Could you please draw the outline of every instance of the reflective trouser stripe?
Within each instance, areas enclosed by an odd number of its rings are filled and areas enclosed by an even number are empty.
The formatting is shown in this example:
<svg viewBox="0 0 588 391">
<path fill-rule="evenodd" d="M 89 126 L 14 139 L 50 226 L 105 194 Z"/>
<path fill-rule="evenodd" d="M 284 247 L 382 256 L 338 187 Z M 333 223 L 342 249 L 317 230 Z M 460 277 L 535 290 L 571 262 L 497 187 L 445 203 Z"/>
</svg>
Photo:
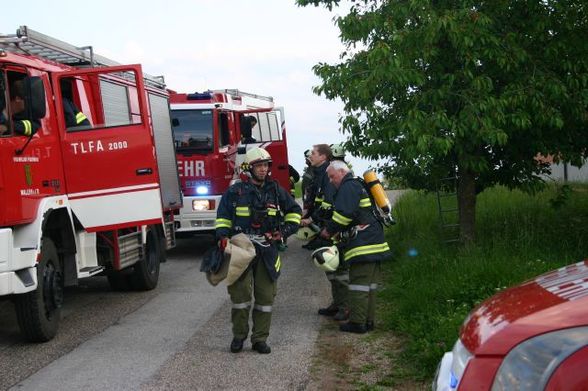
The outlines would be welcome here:
<svg viewBox="0 0 588 391">
<path fill-rule="evenodd" d="M 341 275 L 337 275 L 336 278 L 339 281 L 344 282 L 349 281 L 349 275 L 347 274 L 339 274 Z"/>
<path fill-rule="evenodd" d="M 262 312 L 271 313 L 272 311 L 272 306 L 266 305 L 261 305 L 255 304 L 253 309 Z"/>
<path fill-rule="evenodd" d="M 233 309 L 247 309 L 250 307 L 251 303 L 252 302 L 247 302 L 243 303 L 233 303 L 232 306 Z"/>
<path fill-rule="evenodd" d="M 336 276 L 334 272 L 327 272 L 325 273 L 329 281 L 332 281 L 336 279 Z"/>
<path fill-rule="evenodd" d="M 379 262 L 374 263 L 354 263 L 350 265 L 349 273 L 350 283 L 348 293 L 348 298 L 350 314 L 350 322 L 361 323 L 368 321 L 374 321 L 375 317 L 376 299 L 377 293 L 376 288 L 381 281 L 381 267 Z"/>
<path fill-rule="evenodd" d="M 369 292 L 370 290 L 370 286 L 368 285 L 363 285 L 349 284 L 349 289 L 350 291 L 354 291 Z"/>
</svg>

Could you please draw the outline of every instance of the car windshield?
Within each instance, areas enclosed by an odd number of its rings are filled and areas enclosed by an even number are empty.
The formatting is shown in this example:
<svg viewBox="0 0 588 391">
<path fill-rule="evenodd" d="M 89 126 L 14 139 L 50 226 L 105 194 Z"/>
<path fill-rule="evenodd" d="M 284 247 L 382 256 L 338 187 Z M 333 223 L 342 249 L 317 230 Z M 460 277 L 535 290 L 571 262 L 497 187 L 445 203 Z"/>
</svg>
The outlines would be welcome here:
<svg viewBox="0 0 588 391">
<path fill-rule="evenodd" d="M 212 110 L 173 110 L 171 114 L 174 137 L 174 141 L 177 152 L 211 152 L 213 148 L 213 114 Z"/>
</svg>

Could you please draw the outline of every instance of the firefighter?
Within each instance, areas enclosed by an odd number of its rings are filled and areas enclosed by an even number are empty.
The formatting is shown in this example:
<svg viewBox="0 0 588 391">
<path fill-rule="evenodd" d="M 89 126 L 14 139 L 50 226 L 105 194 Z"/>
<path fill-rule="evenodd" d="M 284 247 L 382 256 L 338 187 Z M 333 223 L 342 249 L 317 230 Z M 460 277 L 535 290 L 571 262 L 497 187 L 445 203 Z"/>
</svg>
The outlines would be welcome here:
<svg viewBox="0 0 588 391">
<path fill-rule="evenodd" d="M 28 117 L 26 107 L 26 97 L 23 79 L 19 79 L 12 82 L 10 86 L 10 109 L 12 116 L 14 127 L 14 132 L 21 135 L 28 136 L 35 134 L 40 127 L 40 122 L 37 120 L 30 120 Z M 5 133 L 9 128 L 8 120 L 4 117 L 5 124 L 0 124 L 0 132 Z"/>
<path fill-rule="evenodd" d="M 234 353 L 240 352 L 249 333 L 249 318 L 252 292 L 254 297 L 252 318 L 253 322 L 251 338 L 253 350 L 263 354 L 272 352 L 266 341 L 269 334 L 273 304 L 277 289 L 277 281 L 281 268 L 281 261 L 278 250 L 278 245 L 282 240 L 298 230 L 301 217 L 301 209 L 289 193 L 268 176 L 272 160 L 268 152 L 262 148 L 251 148 L 246 154 L 242 168 L 246 179 L 231 186 L 223 195 L 217 211 L 216 232 L 219 247 L 223 250 L 230 236 L 239 233 L 247 234 L 255 246 L 256 255 L 247 269 L 236 282 L 227 287 L 232 303 L 231 315 L 233 338 L 229 350 Z"/>
<path fill-rule="evenodd" d="M 291 165 L 289 163 L 289 175 L 290 193 L 294 198 L 295 196 L 295 186 L 300 180 L 300 175 L 298 171 Z"/>
<path fill-rule="evenodd" d="M 72 97 L 73 96 L 71 82 L 67 78 L 61 81 L 62 98 L 62 102 L 64 111 L 64 115 L 66 126 L 69 129 L 74 128 L 80 126 L 90 126 L 91 124 L 86 115 L 78 109 L 78 108 L 74 103 Z"/>
<path fill-rule="evenodd" d="M 314 145 L 309 158 L 314 169 L 314 175 L 309 194 L 314 200 L 301 223 L 301 225 L 305 227 L 315 223 L 320 229 L 324 228 L 326 223 L 330 220 L 332 213 L 333 197 L 336 189 L 329 181 L 326 170 L 332 158 L 332 152 L 329 145 L 325 144 Z M 348 272 L 345 264 L 341 263 L 340 267 L 335 271 L 326 271 L 325 273 L 331 285 L 332 302 L 328 307 L 318 309 L 318 314 L 326 316 L 332 316 L 336 321 L 348 320 L 349 313 L 346 302 L 348 277 Z M 330 240 L 318 236 L 302 247 L 311 250 L 315 250 L 322 247 L 330 246 L 334 243 Z"/>
<path fill-rule="evenodd" d="M 378 283 L 380 279 L 380 268 L 381 262 L 389 259 L 391 255 L 389 246 L 384 237 L 383 227 L 376 218 L 372 210 L 373 206 L 364 185 L 356 178 L 352 174 L 348 166 L 343 161 L 332 161 L 329 166 L 327 172 L 330 181 L 337 189 L 334 201 L 334 209 L 332 217 L 320 234 L 324 238 L 338 238 L 342 251 L 341 262 L 349 265 L 348 301 L 350 312 L 349 322 L 340 325 L 340 330 L 345 332 L 362 333 L 373 329 L 375 314 L 375 296 Z"/>
<path fill-rule="evenodd" d="M 304 214 L 306 214 L 306 211 L 310 208 L 312 203 L 309 199 L 310 193 L 310 189 L 314 175 L 313 168 L 311 161 L 310 162 L 311 149 L 307 149 L 304 153 L 306 166 L 303 171 L 301 187 L 303 207 Z"/>
<path fill-rule="evenodd" d="M 255 127 L 257 123 L 257 119 L 253 116 L 243 116 L 241 124 L 241 140 L 243 144 L 247 144 L 256 143 L 257 141 L 252 135 L 252 131 L 253 127 Z"/>
</svg>

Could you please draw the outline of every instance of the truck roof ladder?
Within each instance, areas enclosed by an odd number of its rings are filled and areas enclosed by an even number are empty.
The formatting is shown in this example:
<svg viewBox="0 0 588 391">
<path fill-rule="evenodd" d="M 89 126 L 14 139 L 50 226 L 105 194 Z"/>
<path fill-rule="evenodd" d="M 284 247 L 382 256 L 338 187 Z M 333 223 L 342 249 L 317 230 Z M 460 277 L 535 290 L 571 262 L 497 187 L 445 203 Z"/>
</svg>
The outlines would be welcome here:
<svg viewBox="0 0 588 391">
<path fill-rule="evenodd" d="M 31 29 L 26 26 L 21 26 L 17 29 L 16 34 L 0 34 L 0 47 L 8 51 L 38 56 L 59 63 L 75 67 L 88 67 L 117 66 L 123 65 L 93 52 L 92 46 L 77 47 L 57 39 L 48 36 Z M 165 82 L 163 76 L 153 76 L 146 74 L 142 74 L 146 84 L 154 88 L 165 89 Z"/>
<path fill-rule="evenodd" d="M 244 92 L 237 89 L 222 89 L 220 90 L 213 90 L 213 92 L 220 93 L 226 93 L 226 94 L 238 97 L 248 97 L 263 100 L 270 102 L 274 102 L 273 97 L 269 96 L 264 96 L 251 93 Z"/>
</svg>

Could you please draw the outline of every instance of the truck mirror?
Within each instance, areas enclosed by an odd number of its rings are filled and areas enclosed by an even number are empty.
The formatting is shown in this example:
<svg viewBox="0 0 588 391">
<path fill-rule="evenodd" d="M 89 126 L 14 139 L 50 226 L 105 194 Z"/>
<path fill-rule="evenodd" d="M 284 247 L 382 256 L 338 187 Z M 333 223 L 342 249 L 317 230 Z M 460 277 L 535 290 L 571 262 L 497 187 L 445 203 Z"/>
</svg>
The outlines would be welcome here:
<svg viewBox="0 0 588 391">
<path fill-rule="evenodd" d="M 46 116 L 46 111 L 45 92 L 42 80 L 40 77 L 26 77 L 24 80 L 25 91 L 28 91 L 29 93 L 27 97 L 28 102 L 26 102 L 31 114 L 32 119 L 40 119 Z"/>
</svg>

